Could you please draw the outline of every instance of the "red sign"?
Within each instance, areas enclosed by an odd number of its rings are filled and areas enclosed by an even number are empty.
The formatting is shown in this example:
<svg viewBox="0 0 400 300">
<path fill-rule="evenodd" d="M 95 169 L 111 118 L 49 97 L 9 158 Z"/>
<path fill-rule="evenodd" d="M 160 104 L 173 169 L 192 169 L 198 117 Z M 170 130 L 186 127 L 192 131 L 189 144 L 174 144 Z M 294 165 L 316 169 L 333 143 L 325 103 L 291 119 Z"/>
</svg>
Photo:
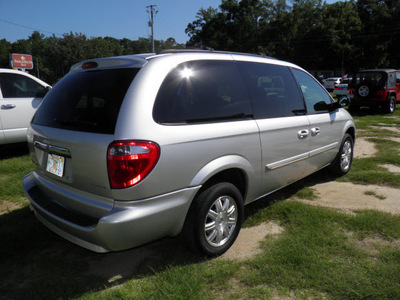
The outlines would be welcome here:
<svg viewBox="0 0 400 300">
<path fill-rule="evenodd" d="M 11 54 L 11 67 L 13 68 L 32 69 L 33 67 L 33 60 L 31 55 L 19 54 Z"/>
</svg>

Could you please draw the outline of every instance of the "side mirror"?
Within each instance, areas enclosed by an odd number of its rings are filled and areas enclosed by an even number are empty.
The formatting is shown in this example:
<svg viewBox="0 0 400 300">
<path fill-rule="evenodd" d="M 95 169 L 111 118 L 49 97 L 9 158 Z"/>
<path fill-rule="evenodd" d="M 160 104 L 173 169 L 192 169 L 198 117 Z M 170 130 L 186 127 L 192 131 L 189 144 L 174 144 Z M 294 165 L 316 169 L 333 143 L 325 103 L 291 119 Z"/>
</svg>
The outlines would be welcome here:
<svg viewBox="0 0 400 300">
<path fill-rule="evenodd" d="M 336 102 L 328 104 L 323 101 L 321 101 L 315 104 L 314 107 L 315 111 L 329 111 L 329 112 L 333 111 L 337 109 L 346 107 L 350 105 L 350 99 L 349 99 L 345 96 L 341 97 L 338 102 Z"/>
<path fill-rule="evenodd" d="M 317 102 L 314 106 L 314 110 L 317 111 L 323 111 L 330 110 L 330 105 L 323 101 L 319 101 L 321 102 Z"/>
</svg>

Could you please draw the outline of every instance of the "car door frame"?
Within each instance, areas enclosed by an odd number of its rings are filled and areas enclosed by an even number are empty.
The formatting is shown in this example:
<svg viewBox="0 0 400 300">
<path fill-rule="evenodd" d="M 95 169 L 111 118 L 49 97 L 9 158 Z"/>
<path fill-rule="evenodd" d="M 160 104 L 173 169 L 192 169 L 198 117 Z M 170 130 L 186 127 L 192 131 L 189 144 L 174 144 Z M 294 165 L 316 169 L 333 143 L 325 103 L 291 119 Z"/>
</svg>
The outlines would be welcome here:
<svg viewBox="0 0 400 300">
<path fill-rule="evenodd" d="M 310 108 L 311 101 L 306 99 L 306 92 L 295 73 L 297 72 L 301 72 L 309 78 L 311 82 L 316 84 L 315 87 L 320 87 L 319 91 L 324 94 L 321 101 L 325 98 L 330 100 L 329 104 L 334 102 L 333 98 L 313 76 L 302 70 L 296 69 L 292 69 L 293 72 L 303 96 L 305 106 L 307 110 L 307 117 L 309 121 L 309 130 L 310 134 L 308 139 L 309 145 L 309 156 L 305 165 L 305 174 L 308 175 L 313 173 L 325 167 L 331 163 L 337 155 L 340 145 L 342 139 L 344 124 L 347 120 L 339 114 L 339 109 L 332 111 L 327 110 L 321 111 L 316 111 Z M 317 100 L 314 105 L 318 102 Z"/>
</svg>

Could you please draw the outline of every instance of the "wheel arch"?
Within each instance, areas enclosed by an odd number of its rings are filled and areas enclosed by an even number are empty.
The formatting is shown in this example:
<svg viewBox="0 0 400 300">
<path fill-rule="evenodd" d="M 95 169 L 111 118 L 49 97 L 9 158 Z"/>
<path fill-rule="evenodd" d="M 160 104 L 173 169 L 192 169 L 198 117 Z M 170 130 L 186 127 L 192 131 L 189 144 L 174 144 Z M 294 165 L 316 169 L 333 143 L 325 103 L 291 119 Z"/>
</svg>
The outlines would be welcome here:
<svg viewBox="0 0 400 300">
<path fill-rule="evenodd" d="M 200 170 L 193 179 L 191 183 L 191 186 L 201 185 L 202 186 L 197 193 L 198 194 L 209 187 L 217 183 L 224 182 L 229 182 L 236 186 L 242 195 L 243 199 L 246 199 L 249 183 L 249 174 L 255 172 L 250 162 L 241 156 L 229 155 L 214 160 L 209 163 Z"/>
<path fill-rule="evenodd" d="M 232 169 L 227 169 L 220 172 L 216 174 L 207 180 L 202 186 L 198 193 L 199 194 L 203 191 L 211 186 L 216 184 L 218 183 L 227 182 L 233 184 L 239 190 L 241 194 L 243 199 L 245 199 L 247 192 L 248 181 L 247 177 L 243 171 L 243 170 L 236 168 L 230 168 Z"/>
<path fill-rule="evenodd" d="M 352 137 L 353 141 L 354 144 L 356 136 L 356 131 L 355 127 L 351 126 L 352 127 L 347 128 L 345 132 L 345 134 L 347 133 Z"/>
</svg>

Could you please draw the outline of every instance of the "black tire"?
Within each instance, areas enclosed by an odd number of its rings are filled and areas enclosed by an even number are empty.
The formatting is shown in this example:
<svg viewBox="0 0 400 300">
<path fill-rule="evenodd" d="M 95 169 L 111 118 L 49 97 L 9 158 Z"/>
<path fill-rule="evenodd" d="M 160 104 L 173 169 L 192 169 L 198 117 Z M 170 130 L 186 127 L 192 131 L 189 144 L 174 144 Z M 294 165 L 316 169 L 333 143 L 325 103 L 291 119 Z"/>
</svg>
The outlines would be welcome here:
<svg viewBox="0 0 400 300">
<path fill-rule="evenodd" d="M 229 249 L 236 239 L 240 231 L 243 220 L 243 197 L 237 188 L 232 183 L 222 182 L 209 187 L 200 193 L 194 200 L 189 212 L 187 221 L 185 225 L 186 236 L 191 245 L 190 246 L 196 250 L 207 256 L 212 257 L 221 255 Z"/>
<path fill-rule="evenodd" d="M 334 175 L 338 176 L 342 176 L 346 174 L 350 171 L 351 164 L 353 159 L 354 141 L 351 135 L 346 133 L 343 139 L 338 153 L 331 165 L 330 168 Z"/>
<path fill-rule="evenodd" d="M 395 112 L 396 106 L 396 97 L 393 95 L 389 95 L 387 98 L 385 103 L 383 107 L 384 113 L 391 114 L 393 114 Z"/>
</svg>

